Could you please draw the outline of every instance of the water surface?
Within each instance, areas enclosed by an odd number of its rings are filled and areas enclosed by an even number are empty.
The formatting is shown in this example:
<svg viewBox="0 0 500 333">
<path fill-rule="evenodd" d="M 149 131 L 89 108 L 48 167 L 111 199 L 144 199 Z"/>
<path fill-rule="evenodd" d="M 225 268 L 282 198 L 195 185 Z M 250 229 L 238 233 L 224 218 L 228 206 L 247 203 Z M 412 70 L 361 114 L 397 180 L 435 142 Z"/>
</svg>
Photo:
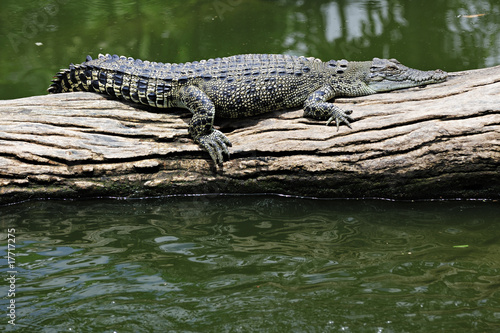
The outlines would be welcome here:
<svg viewBox="0 0 500 333">
<path fill-rule="evenodd" d="M 44 94 L 53 75 L 70 64 L 83 62 L 87 54 L 95 57 L 102 52 L 164 62 L 183 62 L 244 53 L 274 53 L 312 56 L 324 59 L 370 60 L 374 57 L 396 58 L 408 66 L 420 69 L 442 69 L 448 71 L 456 71 L 500 65 L 500 4 L 497 0 L 455 1 L 411 0 L 368 0 L 346 1 L 318 0 L 312 1 L 290 0 L 202 0 L 166 1 L 93 0 L 81 1 L 59 0 L 3 0 L 0 15 L 0 44 L 2 48 L 0 60 L 0 99 L 5 99 Z"/>
<path fill-rule="evenodd" d="M 379 201 L 312 200 L 276 197 L 191 197 L 156 200 L 110 201 L 35 202 L 0 208 L 2 229 L 15 228 L 17 261 L 16 328 L 19 332 L 292 332 L 480 332 L 500 330 L 500 250 L 499 237 L 500 207 L 497 203 L 459 202 L 399 203 Z M 4 313 L 7 305 L 6 287 L 2 286 L 0 307 Z M 3 240 L 1 258 L 7 257 Z M 8 331 L 15 331 L 11 325 L 5 325 Z"/>
</svg>

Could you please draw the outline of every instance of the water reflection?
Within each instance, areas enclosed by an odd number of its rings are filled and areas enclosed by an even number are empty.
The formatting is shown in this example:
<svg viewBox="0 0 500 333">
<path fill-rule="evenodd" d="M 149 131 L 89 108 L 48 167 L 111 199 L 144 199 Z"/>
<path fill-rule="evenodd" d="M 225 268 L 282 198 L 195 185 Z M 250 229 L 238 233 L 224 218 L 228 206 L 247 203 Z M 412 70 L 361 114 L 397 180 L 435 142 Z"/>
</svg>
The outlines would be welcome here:
<svg viewBox="0 0 500 333">
<path fill-rule="evenodd" d="M 394 57 L 411 67 L 425 69 L 439 68 L 449 71 L 463 70 L 500 64 L 500 25 L 497 18 L 500 13 L 500 5 L 497 0 L 459 1 L 454 2 L 385 0 L 334 1 L 330 0 L 308 1 L 285 0 L 281 1 L 161 1 L 157 0 L 148 2 L 88 0 L 83 7 L 78 2 L 50 1 L 43 7 L 36 1 L 25 1 L 3 0 L 4 10 L 0 12 L 0 30 L 4 32 L 4 57 L 0 57 L 0 73 L 0 100 L 46 93 L 48 82 L 62 66 L 83 61 L 88 53 L 94 57 L 101 52 L 115 53 L 144 59 L 167 62 L 183 62 L 244 53 L 284 53 L 319 57 L 325 60 L 331 59 L 366 60 L 373 57 Z"/>
<path fill-rule="evenodd" d="M 272 332 L 278 322 L 284 330 L 351 331 L 369 330 L 404 331 L 421 330 L 428 323 L 454 331 L 464 328 L 487 330 L 500 323 L 500 300 L 498 293 L 500 267 L 498 237 L 499 205 L 484 203 L 398 203 L 367 201 L 321 201 L 268 197 L 196 197 L 148 201 L 38 202 L 2 208 L 1 221 L 3 228 L 15 227 L 17 231 L 20 285 L 22 291 L 16 299 L 19 328 L 32 331 L 80 329 L 85 327 L 94 331 L 126 331 L 145 332 L 166 330 L 233 331 L 249 326 Z"/>
</svg>

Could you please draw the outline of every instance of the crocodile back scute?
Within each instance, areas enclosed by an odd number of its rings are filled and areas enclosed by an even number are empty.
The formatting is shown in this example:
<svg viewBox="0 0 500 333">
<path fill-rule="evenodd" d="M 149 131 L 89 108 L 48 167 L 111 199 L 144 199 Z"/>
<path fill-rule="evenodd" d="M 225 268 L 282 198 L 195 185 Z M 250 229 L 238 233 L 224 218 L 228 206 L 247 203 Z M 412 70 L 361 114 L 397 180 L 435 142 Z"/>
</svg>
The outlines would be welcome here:
<svg viewBox="0 0 500 333">
<path fill-rule="evenodd" d="M 194 85 L 203 90 L 213 102 L 217 110 L 217 114 L 222 117 L 239 117 L 253 115 L 276 109 L 299 106 L 306 96 L 323 84 L 324 64 L 320 59 L 276 54 L 249 54 L 182 63 L 166 63 L 147 61 L 122 56 L 105 54 L 93 59 L 88 55 L 85 62 L 77 65 L 71 64 L 68 69 L 63 70 L 56 75 L 48 91 L 52 93 L 71 91 L 87 91 L 103 93 L 119 98 L 160 108 L 183 107 L 178 96 L 181 86 Z"/>
</svg>

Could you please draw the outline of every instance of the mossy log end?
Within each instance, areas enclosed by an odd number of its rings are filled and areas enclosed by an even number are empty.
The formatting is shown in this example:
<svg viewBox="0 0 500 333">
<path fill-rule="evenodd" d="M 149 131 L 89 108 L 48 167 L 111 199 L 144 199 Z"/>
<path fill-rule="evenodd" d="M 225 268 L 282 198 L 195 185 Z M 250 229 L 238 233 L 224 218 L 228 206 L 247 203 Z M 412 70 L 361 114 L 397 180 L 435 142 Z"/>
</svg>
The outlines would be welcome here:
<svg viewBox="0 0 500 333">
<path fill-rule="evenodd" d="M 226 134 L 233 144 L 230 158 L 221 169 L 217 169 L 206 152 L 202 151 L 189 137 L 187 129 L 191 114 L 182 110 L 162 110 L 141 108 L 94 93 L 68 93 L 0 101 L 0 204 L 38 198 L 123 197 L 138 197 L 204 193 L 277 193 L 304 196 L 339 198 L 355 198 L 378 197 L 408 200 L 450 198 L 500 199 L 500 66 L 496 67 L 450 74 L 449 80 L 442 84 L 356 98 L 342 98 L 335 101 L 341 108 L 354 110 L 352 129 L 342 126 L 338 132 L 334 126 L 326 127 L 324 122 L 303 118 L 301 110 L 279 111 L 252 118 L 216 121 L 216 125 Z"/>
</svg>

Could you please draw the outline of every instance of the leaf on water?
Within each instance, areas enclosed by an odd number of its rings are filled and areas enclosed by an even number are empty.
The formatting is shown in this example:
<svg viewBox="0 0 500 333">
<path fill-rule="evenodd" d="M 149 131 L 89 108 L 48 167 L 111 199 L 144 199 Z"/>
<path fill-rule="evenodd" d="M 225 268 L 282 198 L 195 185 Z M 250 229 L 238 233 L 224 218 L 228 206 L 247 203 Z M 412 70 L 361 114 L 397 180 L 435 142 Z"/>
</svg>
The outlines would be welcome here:
<svg viewBox="0 0 500 333">
<path fill-rule="evenodd" d="M 473 18 L 480 17 L 486 15 L 485 13 L 481 13 L 483 14 L 479 14 L 463 15 L 459 15 L 459 17 L 466 18 Z"/>
<path fill-rule="evenodd" d="M 468 245 L 456 245 L 454 246 L 452 247 L 454 248 L 468 248 Z"/>
</svg>

